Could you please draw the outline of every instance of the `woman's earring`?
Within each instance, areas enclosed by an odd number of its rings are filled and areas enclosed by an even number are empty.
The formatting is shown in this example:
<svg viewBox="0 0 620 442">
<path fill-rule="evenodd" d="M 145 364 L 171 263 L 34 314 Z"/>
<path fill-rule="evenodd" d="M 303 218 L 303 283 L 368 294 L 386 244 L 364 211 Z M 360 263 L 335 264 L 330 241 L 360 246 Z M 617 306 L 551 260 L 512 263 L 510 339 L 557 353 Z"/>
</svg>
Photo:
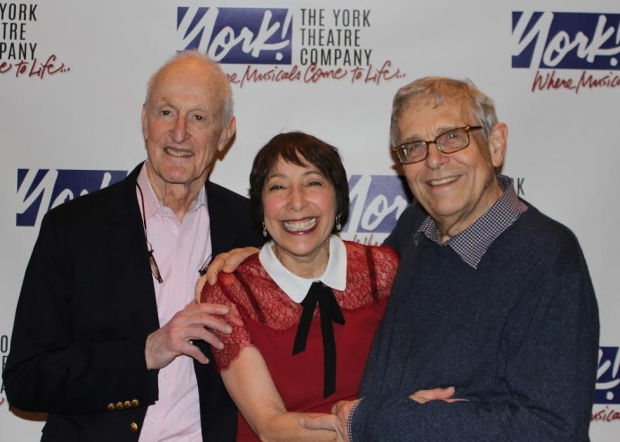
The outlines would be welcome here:
<svg viewBox="0 0 620 442">
<path fill-rule="evenodd" d="M 337 215 L 335 219 L 336 223 L 335 227 L 337 231 L 340 231 L 342 227 L 340 221 L 340 215 Z"/>
<path fill-rule="evenodd" d="M 265 223 L 263 221 L 263 228 L 262 233 L 265 238 L 267 238 L 268 234 Z"/>
</svg>

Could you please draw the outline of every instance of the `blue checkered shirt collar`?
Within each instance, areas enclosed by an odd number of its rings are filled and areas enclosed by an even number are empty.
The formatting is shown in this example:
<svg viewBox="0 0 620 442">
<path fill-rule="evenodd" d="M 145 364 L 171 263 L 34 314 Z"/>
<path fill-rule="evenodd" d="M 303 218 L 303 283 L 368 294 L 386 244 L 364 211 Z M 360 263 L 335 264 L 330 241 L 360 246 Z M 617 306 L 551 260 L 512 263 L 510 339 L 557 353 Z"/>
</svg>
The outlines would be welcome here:
<svg viewBox="0 0 620 442">
<path fill-rule="evenodd" d="M 450 246 L 467 264 L 476 269 L 487 250 L 496 238 L 515 222 L 522 213 L 527 210 L 527 206 L 519 199 L 515 191 L 513 179 L 503 175 L 498 175 L 499 184 L 504 193 L 495 203 L 490 210 L 463 231 L 440 246 Z M 436 222 L 428 215 L 414 235 L 414 239 L 416 246 L 422 234 L 431 240 L 439 244 L 439 231 Z"/>
</svg>

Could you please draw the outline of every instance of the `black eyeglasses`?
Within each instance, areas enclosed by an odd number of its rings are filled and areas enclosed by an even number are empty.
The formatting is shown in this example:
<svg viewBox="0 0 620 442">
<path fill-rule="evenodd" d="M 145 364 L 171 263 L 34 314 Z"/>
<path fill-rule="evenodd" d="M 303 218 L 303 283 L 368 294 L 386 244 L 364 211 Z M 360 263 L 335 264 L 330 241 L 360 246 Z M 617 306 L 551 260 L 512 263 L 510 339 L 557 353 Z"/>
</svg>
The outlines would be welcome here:
<svg viewBox="0 0 620 442">
<path fill-rule="evenodd" d="M 445 154 L 451 154 L 466 148 L 470 143 L 469 131 L 482 129 L 482 126 L 465 126 L 447 131 L 439 135 L 433 141 L 426 141 L 418 140 L 407 142 L 392 148 L 392 151 L 395 152 L 399 160 L 403 164 L 408 164 L 420 162 L 427 158 L 430 144 L 435 144 L 440 151 Z"/>
<path fill-rule="evenodd" d="M 208 269 L 211 259 L 212 256 L 210 254 L 206 259 L 205 261 L 198 271 L 198 272 L 201 278 L 203 276 L 207 273 Z"/>
<path fill-rule="evenodd" d="M 154 256 L 154 251 L 151 244 L 148 240 L 146 220 L 144 205 L 144 197 L 140 185 L 136 183 L 137 188 L 140 194 L 141 199 L 141 203 L 142 217 L 145 235 L 148 247 L 149 261 L 152 273 L 154 277 L 160 284 L 164 282 Z"/>
</svg>

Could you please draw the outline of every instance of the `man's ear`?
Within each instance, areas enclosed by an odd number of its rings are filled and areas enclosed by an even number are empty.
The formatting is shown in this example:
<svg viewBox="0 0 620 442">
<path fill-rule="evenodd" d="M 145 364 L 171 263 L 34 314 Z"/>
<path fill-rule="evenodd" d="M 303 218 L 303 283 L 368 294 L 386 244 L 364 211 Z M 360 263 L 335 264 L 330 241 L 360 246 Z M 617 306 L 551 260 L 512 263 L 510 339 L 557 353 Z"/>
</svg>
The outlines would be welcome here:
<svg viewBox="0 0 620 442">
<path fill-rule="evenodd" d="M 146 142 L 147 139 L 148 127 L 145 104 L 144 106 L 143 104 L 141 115 L 141 121 L 143 137 Z"/>
<path fill-rule="evenodd" d="M 492 129 L 489 139 L 489 147 L 491 158 L 491 162 L 496 169 L 500 168 L 504 162 L 507 145 L 508 129 L 507 125 L 503 123 L 497 123 Z"/>
<path fill-rule="evenodd" d="M 236 131 L 236 119 L 233 115 L 229 122 L 222 132 L 218 144 L 218 151 L 223 151 L 228 144 L 232 138 Z"/>
</svg>

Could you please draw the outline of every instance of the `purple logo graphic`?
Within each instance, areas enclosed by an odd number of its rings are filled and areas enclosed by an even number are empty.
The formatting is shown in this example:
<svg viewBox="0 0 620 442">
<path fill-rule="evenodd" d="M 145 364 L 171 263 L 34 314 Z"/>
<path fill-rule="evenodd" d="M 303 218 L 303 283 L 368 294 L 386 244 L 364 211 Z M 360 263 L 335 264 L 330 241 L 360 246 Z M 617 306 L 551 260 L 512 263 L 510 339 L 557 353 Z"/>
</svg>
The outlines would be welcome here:
<svg viewBox="0 0 620 442">
<path fill-rule="evenodd" d="M 600 347 L 599 352 L 599 359 L 596 388 L 594 402 L 596 404 L 620 404 L 620 352 L 618 347 Z"/>
<path fill-rule="evenodd" d="M 41 169 L 37 170 L 27 169 L 18 169 L 17 188 L 18 210 L 16 216 L 16 226 L 38 226 L 47 211 L 67 201 L 88 193 L 104 188 L 126 177 L 127 171 L 72 170 L 65 170 Z"/>
<path fill-rule="evenodd" d="M 180 40 L 177 47 L 181 50 L 195 49 L 207 54 L 216 61 L 227 64 L 271 64 L 290 65 L 292 61 L 292 14 L 288 9 L 272 8 L 228 8 L 206 7 L 177 7 L 177 35 Z"/>
<path fill-rule="evenodd" d="M 572 69 L 581 70 L 591 69 L 604 70 L 620 70 L 619 56 L 620 52 L 620 14 L 548 12 L 516 12 L 512 12 L 512 25 L 513 45 L 512 68 Z"/>
<path fill-rule="evenodd" d="M 351 207 L 348 221 L 341 232 L 350 234 L 359 233 L 380 233 L 389 234 L 394 228 L 398 218 L 409 204 L 409 197 L 405 190 L 406 185 L 399 176 L 379 175 L 352 175 L 349 180 Z"/>
</svg>

